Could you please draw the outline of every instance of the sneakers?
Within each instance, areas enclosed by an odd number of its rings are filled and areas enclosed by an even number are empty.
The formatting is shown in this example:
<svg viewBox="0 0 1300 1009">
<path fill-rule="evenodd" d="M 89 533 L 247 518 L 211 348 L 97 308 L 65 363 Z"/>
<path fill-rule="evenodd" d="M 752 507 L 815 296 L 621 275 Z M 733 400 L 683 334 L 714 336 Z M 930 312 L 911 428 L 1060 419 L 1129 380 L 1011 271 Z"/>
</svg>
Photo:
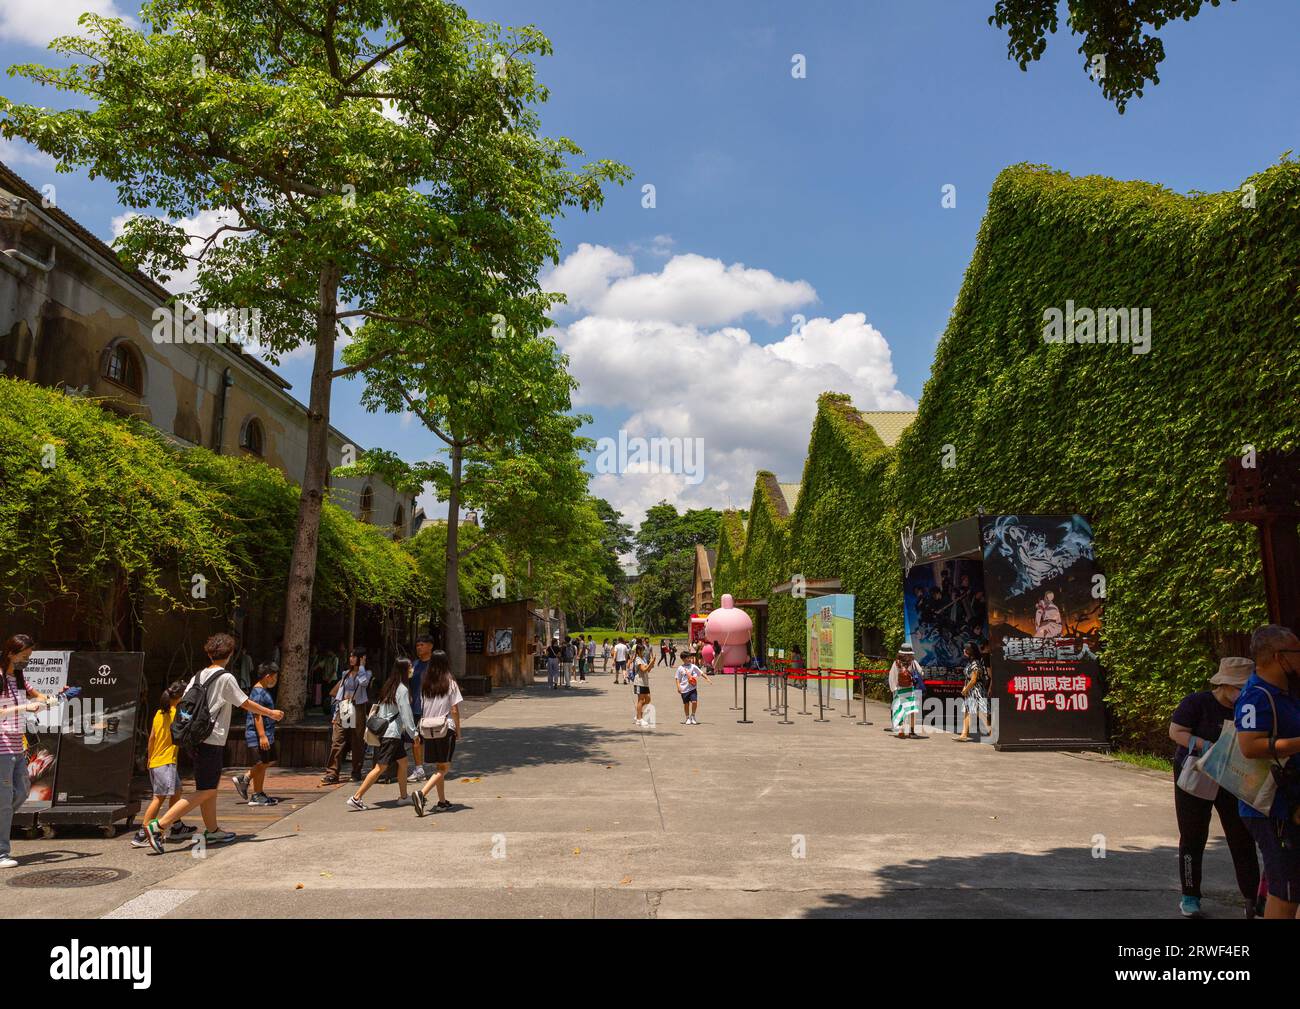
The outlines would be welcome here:
<svg viewBox="0 0 1300 1009">
<path fill-rule="evenodd" d="M 337 775 L 327 774 L 320 779 L 320 784 L 330 785 L 339 783 L 339 778 Z"/>
<path fill-rule="evenodd" d="M 410 797 L 411 803 L 418 818 L 425 816 L 425 797 L 421 790 L 415 790 Z"/>
<path fill-rule="evenodd" d="M 205 830 L 203 834 L 203 840 L 205 845 L 219 845 L 229 843 L 235 840 L 237 836 L 234 832 L 219 830 L 213 831 Z"/>
<path fill-rule="evenodd" d="M 19 864 L 12 856 L 5 855 L 0 857 L 0 869 L 16 868 Z"/>
<path fill-rule="evenodd" d="M 163 841 L 163 832 L 156 818 L 146 823 L 143 828 L 148 846 L 152 849 L 155 854 L 161 854 L 164 852 Z"/>
<path fill-rule="evenodd" d="M 452 807 L 452 803 L 449 801 L 444 799 L 437 802 L 436 804 L 436 808 L 442 810 L 450 809 Z"/>
<path fill-rule="evenodd" d="M 413 805 L 413 801 L 409 792 L 408 795 L 399 797 L 396 803 L 397 806 Z"/>
<path fill-rule="evenodd" d="M 168 840 L 182 840 L 189 837 L 195 833 L 197 828 L 193 826 L 185 824 L 179 820 L 173 823 L 168 833 Z M 137 836 L 141 836 L 143 832 L 137 832 Z"/>
<path fill-rule="evenodd" d="M 133 848 L 146 848 L 151 846 L 146 833 L 143 829 L 139 829 L 134 835 L 130 843 Z"/>
<path fill-rule="evenodd" d="M 260 792 L 252 795 L 248 801 L 249 806 L 273 806 L 279 804 L 280 800 L 269 796 L 265 792 Z"/>
<path fill-rule="evenodd" d="M 1204 914 L 1201 908 L 1201 903 L 1200 898 L 1188 896 L 1181 897 L 1179 908 L 1180 912 L 1184 917 L 1191 918 L 1203 918 Z"/>
<path fill-rule="evenodd" d="M 428 778 L 426 772 L 423 766 L 418 766 L 412 774 L 407 779 L 408 783 L 419 783 L 424 781 Z"/>
<path fill-rule="evenodd" d="M 247 774 L 231 777 L 240 798 L 247 802 L 249 798 L 249 782 Z"/>
<path fill-rule="evenodd" d="M 360 811 L 365 811 L 370 808 L 365 803 L 358 799 L 354 796 L 349 797 L 346 801 L 345 805 L 350 809 Z"/>
</svg>

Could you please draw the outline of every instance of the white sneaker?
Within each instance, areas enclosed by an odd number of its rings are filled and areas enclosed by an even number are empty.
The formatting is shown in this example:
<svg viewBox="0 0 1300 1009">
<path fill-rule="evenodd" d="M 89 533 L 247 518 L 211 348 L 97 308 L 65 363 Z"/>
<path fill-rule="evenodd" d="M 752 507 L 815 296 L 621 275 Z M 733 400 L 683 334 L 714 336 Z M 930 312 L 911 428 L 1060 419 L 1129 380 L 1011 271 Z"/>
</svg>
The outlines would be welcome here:
<svg viewBox="0 0 1300 1009">
<path fill-rule="evenodd" d="M 636 719 L 634 724 L 641 727 L 644 727 L 648 724 L 644 720 L 640 719 Z"/>
<path fill-rule="evenodd" d="M 408 783 L 417 783 L 425 781 L 427 777 L 425 770 L 422 765 L 416 769 L 407 779 Z"/>
<path fill-rule="evenodd" d="M 399 797 L 396 804 L 399 806 L 403 806 L 412 805 L 412 799 L 409 794 L 406 796 Z"/>
<path fill-rule="evenodd" d="M 0 869 L 16 868 L 19 864 L 15 859 L 10 856 L 0 856 Z"/>
</svg>

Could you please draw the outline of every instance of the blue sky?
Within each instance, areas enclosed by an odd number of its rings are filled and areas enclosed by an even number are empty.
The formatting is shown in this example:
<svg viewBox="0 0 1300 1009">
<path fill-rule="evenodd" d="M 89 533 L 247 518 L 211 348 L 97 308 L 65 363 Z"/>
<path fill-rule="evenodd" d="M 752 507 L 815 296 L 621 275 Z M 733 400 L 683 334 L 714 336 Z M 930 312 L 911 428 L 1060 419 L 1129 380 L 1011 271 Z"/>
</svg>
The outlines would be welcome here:
<svg viewBox="0 0 1300 1009">
<path fill-rule="evenodd" d="M 539 69 L 553 96 L 542 112 L 546 132 L 571 136 L 592 156 L 620 159 L 637 173 L 600 211 L 559 221 L 567 264 L 556 276 L 579 293 L 573 308 L 557 316 L 557 335 L 583 385 L 578 408 L 595 415 L 591 437 L 628 433 L 705 439 L 705 470 L 700 483 L 672 473 L 597 474 L 592 487 L 635 519 L 661 496 L 685 505 L 747 505 L 756 467 L 798 480 L 817 391 L 850 391 L 860 407 L 904 408 L 918 400 L 971 253 L 991 183 L 1003 167 L 1026 160 L 1080 173 L 1147 179 L 1180 191 L 1230 189 L 1295 145 L 1300 107 L 1300 4 L 1288 0 L 1228 4 L 1161 30 L 1167 53 L 1159 83 L 1119 115 L 1085 75 L 1074 37 L 1058 32 L 1043 59 L 1025 74 L 1006 58 L 1006 35 L 986 23 L 995 0 L 933 0 L 803 3 L 662 0 L 651 7 L 609 0 L 483 0 L 466 4 L 472 16 L 508 24 L 536 23 L 556 49 Z M 0 20 L 2 62 L 40 58 L 36 39 L 58 21 L 51 11 L 84 6 L 88 0 L 6 0 Z M 335 390 L 335 424 L 363 444 L 378 441 L 416 458 L 435 449 L 417 425 L 366 415 L 345 384 Z M 116 213 L 111 187 L 65 176 L 59 180 L 60 206 L 107 240 Z M 28 152 L 11 148 L 0 154 L 38 186 L 51 173 Z M 283 361 L 280 370 L 305 395 L 309 359 Z M 957 208 L 941 208 L 943 185 L 956 186 Z M 791 77 L 793 55 L 806 56 L 807 78 Z M 656 207 L 641 206 L 645 183 L 655 185 Z M 34 97 L 22 83 L 10 81 L 4 94 Z M 793 333 L 796 312 L 809 320 Z"/>
</svg>

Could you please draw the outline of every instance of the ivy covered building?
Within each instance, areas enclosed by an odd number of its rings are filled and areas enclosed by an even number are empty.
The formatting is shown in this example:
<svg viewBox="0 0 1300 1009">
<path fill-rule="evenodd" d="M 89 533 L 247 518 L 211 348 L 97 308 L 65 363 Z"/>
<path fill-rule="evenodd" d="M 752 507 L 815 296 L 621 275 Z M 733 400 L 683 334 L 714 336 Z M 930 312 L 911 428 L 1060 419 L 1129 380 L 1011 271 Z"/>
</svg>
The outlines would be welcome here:
<svg viewBox="0 0 1300 1009">
<path fill-rule="evenodd" d="M 1267 617 L 1254 530 L 1228 521 L 1224 461 L 1248 450 L 1300 448 L 1295 376 L 1300 374 L 1300 273 L 1300 164 L 1286 160 L 1248 179 L 1241 191 L 1185 196 L 1153 184 L 1068 175 L 1039 166 L 1013 166 L 998 176 L 974 253 L 914 418 L 882 419 L 832 392 L 820 397 L 795 506 L 772 474 L 758 473 L 747 525 L 725 513 L 719 534 L 713 592 L 760 599 L 796 572 L 810 579 L 835 579 L 856 597 L 856 633 L 861 652 L 888 652 L 903 638 L 899 533 L 910 524 L 923 531 L 975 513 L 1082 513 L 1092 522 L 1099 566 L 1106 578 L 1103 657 L 1113 733 L 1118 742 L 1158 747 L 1177 699 L 1207 682 L 1220 656 L 1240 653 L 1244 636 Z M 1150 318 L 1149 343 L 1050 339 L 1044 321 L 1076 306 L 1110 307 Z M 771 597 L 769 646 L 788 648 L 803 641 L 802 601 Z"/>
</svg>

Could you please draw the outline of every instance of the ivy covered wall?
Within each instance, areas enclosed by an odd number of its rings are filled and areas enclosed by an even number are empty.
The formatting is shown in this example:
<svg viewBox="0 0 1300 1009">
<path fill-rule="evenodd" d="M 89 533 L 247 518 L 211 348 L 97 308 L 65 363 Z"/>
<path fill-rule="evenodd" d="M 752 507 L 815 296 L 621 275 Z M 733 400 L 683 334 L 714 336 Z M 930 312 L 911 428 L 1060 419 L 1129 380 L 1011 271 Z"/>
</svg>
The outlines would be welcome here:
<svg viewBox="0 0 1300 1009">
<path fill-rule="evenodd" d="M 1227 523 L 1223 460 L 1245 451 L 1300 446 L 1300 335 L 1300 163 L 1286 160 L 1246 180 L 1251 190 L 1184 196 L 1148 183 L 1071 176 L 1036 165 L 1005 169 L 995 184 L 973 256 L 913 422 L 894 448 L 887 450 L 843 396 L 825 395 L 819 400 L 799 500 L 782 545 L 790 569 L 811 578 L 837 576 L 857 598 L 857 627 L 881 629 L 891 649 L 902 634 L 898 534 L 913 519 L 918 532 L 976 512 L 1079 512 L 1092 519 L 1100 568 L 1107 577 L 1103 662 L 1109 674 L 1108 701 L 1117 742 L 1158 747 L 1176 700 L 1205 684 L 1226 644 L 1266 619 L 1255 534 L 1251 528 Z M 1151 310 L 1149 352 L 1136 354 L 1132 343 L 1047 343 L 1044 311 L 1080 307 Z M 717 592 L 734 591 L 733 572 L 778 548 L 756 543 L 753 522 L 738 561 L 719 567 Z M 781 648 L 801 641 L 802 628 L 772 615 L 771 644 Z"/>
</svg>

